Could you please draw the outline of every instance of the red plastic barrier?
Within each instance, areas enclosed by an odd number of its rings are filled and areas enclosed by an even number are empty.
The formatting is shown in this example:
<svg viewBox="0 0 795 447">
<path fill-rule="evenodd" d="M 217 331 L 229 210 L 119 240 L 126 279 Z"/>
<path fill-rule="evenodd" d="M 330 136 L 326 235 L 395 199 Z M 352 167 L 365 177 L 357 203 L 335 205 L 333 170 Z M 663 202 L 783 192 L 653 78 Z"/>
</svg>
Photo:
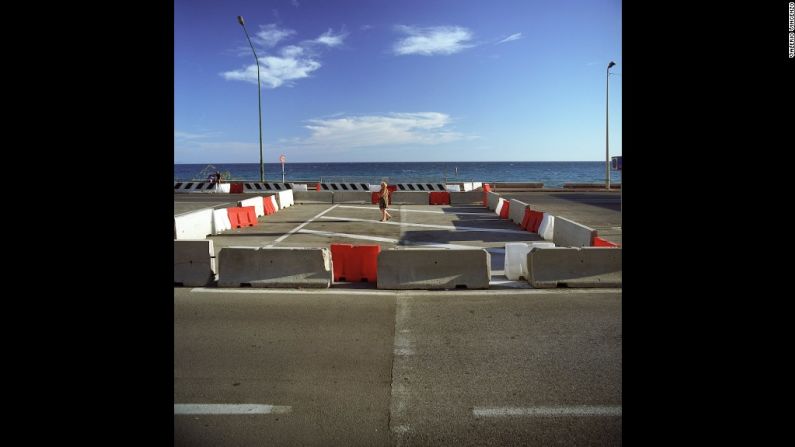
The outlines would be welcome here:
<svg viewBox="0 0 795 447">
<path fill-rule="evenodd" d="M 244 207 L 240 207 L 241 211 L 239 213 L 240 218 L 240 222 L 242 225 L 253 226 L 257 224 L 257 219 L 254 206 L 246 206 Z"/>
<path fill-rule="evenodd" d="M 503 203 L 502 208 L 501 208 L 499 217 L 502 219 L 508 219 L 509 215 L 510 202 L 508 200 L 504 200 Z"/>
<path fill-rule="evenodd" d="M 333 269 L 333 277 L 335 282 L 343 281 L 354 282 L 364 281 L 373 283 L 377 282 L 377 259 L 382 247 L 378 245 L 367 245 L 331 244 L 331 248 Z"/>
<path fill-rule="evenodd" d="M 247 206 L 245 207 L 233 207 L 227 208 L 227 212 L 232 228 L 240 228 L 246 226 L 252 226 L 256 225 L 257 221 L 255 213 L 255 207 L 251 206 Z"/>
<path fill-rule="evenodd" d="M 531 216 L 528 222 L 528 226 L 526 228 L 528 231 L 537 233 L 540 227 L 540 225 L 543 219 L 543 212 L 539 211 L 531 210 L 530 212 Z"/>
<path fill-rule="evenodd" d="M 492 191 L 491 190 L 491 188 L 490 184 L 486 183 L 485 183 L 481 186 L 483 187 L 483 191 L 488 192 Z"/>
<path fill-rule="evenodd" d="M 364 281 L 373 283 L 377 283 L 377 261 L 381 248 L 379 245 L 359 245 L 353 247 L 351 260 L 353 265 L 351 269 L 351 277 L 348 278 L 349 281 Z"/>
<path fill-rule="evenodd" d="M 273 214 L 277 211 L 274 206 L 271 198 L 269 198 L 273 196 L 269 196 L 267 197 L 263 197 L 264 214 L 269 215 Z"/>
<path fill-rule="evenodd" d="M 316 191 L 321 191 L 321 185 L 320 183 L 316 183 Z"/>
<path fill-rule="evenodd" d="M 446 191 L 432 191 L 429 195 L 429 201 L 430 205 L 441 205 L 450 204 L 450 193 Z"/>
<path fill-rule="evenodd" d="M 333 273 L 333 282 L 339 282 L 341 278 L 346 278 L 346 273 L 345 268 L 352 248 L 352 244 L 331 244 L 330 247 L 332 257 Z"/>
<path fill-rule="evenodd" d="M 485 183 L 483 185 L 483 206 L 486 207 L 488 206 L 488 194 L 491 190 L 491 188 L 489 184 Z"/>
<path fill-rule="evenodd" d="M 617 244 L 597 236 L 595 236 L 592 242 L 592 246 L 603 247 L 619 247 L 619 244 Z"/>
<path fill-rule="evenodd" d="M 233 208 L 227 208 L 227 212 L 231 225 L 232 228 L 241 228 L 240 221 L 239 221 L 237 208 L 231 207 Z"/>
<path fill-rule="evenodd" d="M 244 186 L 242 182 L 232 182 L 230 186 L 230 193 L 243 193 L 244 191 Z"/>
<path fill-rule="evenodd" d="M 531 216 L 531 211 L 529 207 L 526 207 L 524 212 L 523 219 L 520 225 L 521 228 L 529 231 L 528 228 L 528 224 L 530 220 Z"/>
</svg>

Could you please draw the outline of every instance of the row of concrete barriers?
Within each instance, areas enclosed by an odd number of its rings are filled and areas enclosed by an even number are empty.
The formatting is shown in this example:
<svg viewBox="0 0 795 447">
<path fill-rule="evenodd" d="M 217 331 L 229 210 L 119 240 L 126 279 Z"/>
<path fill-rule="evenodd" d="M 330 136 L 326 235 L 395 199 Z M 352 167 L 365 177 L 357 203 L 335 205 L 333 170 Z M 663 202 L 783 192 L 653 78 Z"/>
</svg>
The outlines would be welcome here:
<svg viewBox="0 0 795 447">
<path fill-rule="evenodd" d="M 219 252 L 217 270 L 211 239 L 175 241 L 175 285 L 198 287 L 210 285 L 217 281 L 218 287 L 291 288 L 329 288 L 335 279 L 332 252 L 329 248 L 304 248 L 224 247 Z M 488 289 L 491 277 L 491 259 L 487 249 L 442 249 L 407 248 L 370 251 L 376 257 L 377 273 L 374 278 L 378 289 L 448 290 L 453 289 Z M 526 255 L 526 279 L 534 288 L 575 287 L 621 287 L 621 250 L 601 247 L 533 247 Z"/>
<path fill-rule="evenodd" d="M 257 217 L 271 214 L 295 204 L 292 190 L 285 190 L 274 194 L 251 197 L 237 202 L 237 207 L 214 209 L 208 208 L 184 213 L 174 217 L 174 240 L 203 239 L 208 235 L 217 234 L 223 231 L 238 227 L 255 225 Z"/>
</svg>

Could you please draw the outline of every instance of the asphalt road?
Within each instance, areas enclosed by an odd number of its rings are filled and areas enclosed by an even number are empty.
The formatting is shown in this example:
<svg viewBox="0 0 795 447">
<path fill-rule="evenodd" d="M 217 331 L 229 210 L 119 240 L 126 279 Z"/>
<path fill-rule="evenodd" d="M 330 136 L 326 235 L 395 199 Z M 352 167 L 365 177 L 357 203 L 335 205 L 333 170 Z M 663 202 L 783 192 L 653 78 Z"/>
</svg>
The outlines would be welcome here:
<svg viewBox="0 0 795 447">
<path fill-rule="evenodd" d="M 621 290 L 551 290 L 430 292 L 350 290 L 334 291 L 175 288 L 174 404 L 265 404 L 290 409 L 268 414 L 219 415 L 175 414 L 175 445 L 206 446 L 247 445 L 621 445 Z"/>
</svg>

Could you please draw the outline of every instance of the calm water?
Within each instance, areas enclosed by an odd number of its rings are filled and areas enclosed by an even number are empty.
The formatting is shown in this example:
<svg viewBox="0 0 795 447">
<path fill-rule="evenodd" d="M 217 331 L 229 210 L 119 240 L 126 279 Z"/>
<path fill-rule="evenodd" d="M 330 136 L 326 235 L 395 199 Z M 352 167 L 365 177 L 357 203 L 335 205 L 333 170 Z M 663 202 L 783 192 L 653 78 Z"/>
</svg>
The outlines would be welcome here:
<svg viewBox="0 0 795 447">
<path fill-rule="evenodd" d="M 560 187 L 567 182 L 590 183 L 605 182 L 605 162 L 599 162 L 380 162 L 363 162 L 361 163 L 285 163 L 284 175 L 285 181 L 363 182 L 376 183 L 385 180 L 391 183 L 461 181 L 502 182 L 542 182 L 547 187 Z M 174 164 L 174 181 L 200 179 L 204 180 L 216 169 L 223 173 L 228 172 L 232 180 L 258 181 L 260 176 L 258 163 L 246 164 Z M 281 165 L 265 163 L 265 181 L 282 182 Z M 621 171 L 610 171 L 611 182 L 621 183 Z M 224 180 L 230 180 L 225 175 Z"/>
</svg>

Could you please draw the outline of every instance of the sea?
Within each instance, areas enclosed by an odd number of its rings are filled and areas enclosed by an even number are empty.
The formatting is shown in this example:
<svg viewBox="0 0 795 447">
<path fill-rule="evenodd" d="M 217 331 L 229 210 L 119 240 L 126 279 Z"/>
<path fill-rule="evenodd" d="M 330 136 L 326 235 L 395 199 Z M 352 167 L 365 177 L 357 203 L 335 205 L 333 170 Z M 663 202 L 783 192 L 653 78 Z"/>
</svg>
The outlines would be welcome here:
<svg viewBox="0 0 795 447">
<path fill-rule="evenodd" d="M 324 182 L 360 182 L 373 184 L 385 181 L 392 183 L 440 182 L 541 182 L 546 187 L 562 187 L 564 183 L 603 183 L 605 179 L 605 162 L 582 161 L 544 162 L 517 161 L 513 162 L 359 162 L 337 163 L 285 163 L 283 172 L 280 163 L 265 163 L 264 168 L 264 181 L 271 182 L 319 181 Z M 223 174 L 223 180 L 260 181 L 259 163 L 233 164 L 213 164 L 174 164 L 174 181 L 205 180 L 217 170 Z M 621 171 L 610 170 L 611 183 L 621 183 Z"/>
</svg>

